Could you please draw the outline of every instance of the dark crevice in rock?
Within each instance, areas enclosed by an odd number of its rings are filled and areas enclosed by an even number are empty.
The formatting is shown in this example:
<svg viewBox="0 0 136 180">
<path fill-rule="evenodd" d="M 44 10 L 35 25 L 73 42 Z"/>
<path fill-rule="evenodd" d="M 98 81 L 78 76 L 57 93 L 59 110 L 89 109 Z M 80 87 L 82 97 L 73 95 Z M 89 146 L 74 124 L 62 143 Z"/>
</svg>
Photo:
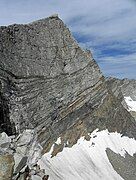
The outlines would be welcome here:
<svg viewBox="0 0 136 180">
<path fill-rule="evenodd" d="M 1 93 L 0 94 L 0 132 L 4 132 L 8 135 L 12 135 L 15 134 L 16 130 L 15 132 L 15 127 L 14 123 L 12 123 L 10 122 L 9 113 L 9 109 L 7 100 L 3 97 Z"/>
</svg>

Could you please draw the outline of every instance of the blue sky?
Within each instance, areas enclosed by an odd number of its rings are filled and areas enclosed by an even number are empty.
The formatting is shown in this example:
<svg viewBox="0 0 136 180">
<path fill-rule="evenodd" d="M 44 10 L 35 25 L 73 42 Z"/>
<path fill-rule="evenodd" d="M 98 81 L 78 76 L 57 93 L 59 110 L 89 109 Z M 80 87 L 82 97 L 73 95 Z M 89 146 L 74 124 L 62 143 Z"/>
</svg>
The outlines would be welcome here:
<svg viewBox="0 0 136 180">
<path fill-rule="evenodd" d="M 104 75 L 108 76 L 112 76 L 122 78 L 136 78 L 136 0 L 0 0 L 0 25 L 6 25 L 16 23 L 27 23 L 36 20 L 40 18 L 44 18 L 51 15 L 51 14 L 58 13 L 60 18 L 67 24 L 76 39 L 80 44 L 83 48 L 87 48 L 91 50 L 95 59 L 99 65 Z"/>
</svg>

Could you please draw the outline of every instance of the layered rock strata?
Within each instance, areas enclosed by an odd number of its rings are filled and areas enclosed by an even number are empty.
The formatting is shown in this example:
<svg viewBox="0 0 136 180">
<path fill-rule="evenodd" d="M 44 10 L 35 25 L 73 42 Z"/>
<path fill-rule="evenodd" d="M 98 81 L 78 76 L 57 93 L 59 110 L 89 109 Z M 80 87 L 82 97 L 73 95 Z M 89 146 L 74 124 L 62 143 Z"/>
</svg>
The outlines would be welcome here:
<svg viewBox="0 0 136 180">
<path fill-rule="evenodd" d="M 37 141 L 43 148 L 42 153 L 47 152 L 58 137 L 62 137 L 62 141 L 61 146 L 57 146 L 55 147 L 52 155 L 56 155 L 69 141 L 68 147 L 72 147 L 82 135 L 88 138 L 88 133 L 90 133 L 98 127 L 100 130 L 107 129 L 111 132 L 116 131 L 124 135 L 136 138 L 136 124 L 134 119 L 117 98 L 113 95 L 112 91 L 108 88 L 104 77 L 92 56 L 91 52 L 82 50 L 72 36 L 69 30 L 59 18 L 56 15 L 51 17 L 28 24 L 24 25 L 19 25 L 15 24 L 7 27 L 0 27 L 0 80 L 1 84 L 0 91 L 0 107 L 1 125 L 0 130 L 5 132 L 9 135 L 17 135 L 21 134 L 27 129 L 32 130 L 36 133 Z M 4 126 L 1 124 L 7 124 L 8 128 Z"/>
</svg>

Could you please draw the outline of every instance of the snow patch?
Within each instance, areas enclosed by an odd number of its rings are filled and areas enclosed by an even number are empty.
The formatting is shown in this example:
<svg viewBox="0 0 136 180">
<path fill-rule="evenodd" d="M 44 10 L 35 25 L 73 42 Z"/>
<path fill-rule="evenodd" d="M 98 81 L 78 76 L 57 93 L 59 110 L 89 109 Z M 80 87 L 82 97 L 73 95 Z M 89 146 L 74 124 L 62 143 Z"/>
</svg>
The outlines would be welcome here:
<svg viewBox="0 0 136 180">
<path fill-rule="evenodd" d="M 49 175 L 49 180 L 61 180 L 59 179 L 68 180 L 91 180 L 89 179 L 96 180 L 123 180 L 121 176 L 114 170 L 108 158 L 105 149 L 109 148 L 116 153 L 120 154 L 121 156 L 125 156 L 126 152 L 132 156 L 136 151 L 136 142 L 134 139 L 126 137 L 121 137 L 121 134 L 117 133 L 118 132 L 113 133 L 109 133 L 108 130 L 106 130 L 98 132 L 98 128 L 97 130 L 90 134 L 91 138 L 90 141 L 85 140 L 85 138 L 81 137 L 75 145 L 71 148 L 65 147 L 62 152 L 58 153 L 55 157 L 51 158 L 51 154 L 53 150 L 54 146 L 54 144 L 51 148 L 50 152 L 46 153 L 38 163 L 41 167 L 43 169 L 45 169 L 45 173 Z"/>
<path fill-rule="evenodd" d="M 128 111 L 135 111 L 136 113 L 136 101 L 132 100 L 133 99 L 129 96 L 130 97 L 124 97 L 126 103 L 128 107 Z"/>
<path fill-rule="evenodd" d="M 61 143 L 61 137 L 59 137 L 55 143 L 55 144 L 60 145 Z"/>
</svg>

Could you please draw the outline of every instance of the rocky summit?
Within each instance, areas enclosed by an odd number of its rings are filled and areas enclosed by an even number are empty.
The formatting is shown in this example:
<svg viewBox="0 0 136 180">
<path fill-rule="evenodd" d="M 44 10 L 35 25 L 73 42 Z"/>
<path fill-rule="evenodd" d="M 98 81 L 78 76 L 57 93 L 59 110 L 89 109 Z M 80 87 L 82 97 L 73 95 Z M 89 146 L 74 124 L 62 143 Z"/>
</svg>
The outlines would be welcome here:
<svg viewBox="0 0 136 180">
<path fill-rule="evenodd" d="M 81 49 L 81 48 L 71 34 L 67 27 L 57 15 L 52 16 L 26 25 L 18 24 L 0 27 L 0 130 L 1 134 L 0 139 L 0 160 L 5 159 L 6 165 L 0 165 L 0 175 L 2 180 L 15 179 L 23 180 L 27 178 L 32 179 L 55 180 L 59 179 L 66 180 L 98 180 L 103 178 L 104 180 L 113 179 L 119 180 L 124 179 L 135 180 L 135 176 L 131 175 L 136 169 L 135 156 L 133 156 L 136 152 L 136 144 L 134 139 L 136 138 L 136 123 L 134 118 L 128 109 L 125 109 L 121 99 L 117 96 L 114 90 L 114 82 L 105 79 L 93 57 L 90 51 Z M 102 158 L 104 154 L 106 164 L 105 169 L 110 167 L 108 176 L 98 166 L 104 159 L 91 159 L 94 153 L 99 156 L 98 147 Z M 119 139 L 121 150 L 125 149 L 123 158 L 120 153 L 119 149 L 115 151 L 116 143 Z M 106 139 L 102 144 L 96 138 L 96 142 L 91 141 L 95 136 L 100 138 L 102 142 L 101 135 Z M 82 152 L 83 159 L 79 158 L 75 168 L 72 166 L 80 154 L 80 149 Z M 123 146 L 126 137 L 129 147 L 133 144 L 131 152 L 126 146 Z M 120 169 L 124 161 L 131 164 L 126 174 L 126 164 Z M 114 148 L 108 144 L 108 138 L 110 142 L 114 142 Z M 89 173 L 91 168 L 91 174 L 95 173 L 92 179 Z M 86 161 L 90 162 L 85 170 Z M 96 150 L 86 150 L 90 147 Z M 128 153 L 125 159 L 125 151 Z M 120 91 L 122 98 L 124 94 Z M 98 142 L 100 146 L 95 147 Z M 86 153 L 90 153 L 89 157 Z M 75 157 L 74 162 L 71 161 Z M 69 170 L 67 166 L 69 163 Z M 61 159 L 56 158 L 61 157 Z"/>
</svg>

